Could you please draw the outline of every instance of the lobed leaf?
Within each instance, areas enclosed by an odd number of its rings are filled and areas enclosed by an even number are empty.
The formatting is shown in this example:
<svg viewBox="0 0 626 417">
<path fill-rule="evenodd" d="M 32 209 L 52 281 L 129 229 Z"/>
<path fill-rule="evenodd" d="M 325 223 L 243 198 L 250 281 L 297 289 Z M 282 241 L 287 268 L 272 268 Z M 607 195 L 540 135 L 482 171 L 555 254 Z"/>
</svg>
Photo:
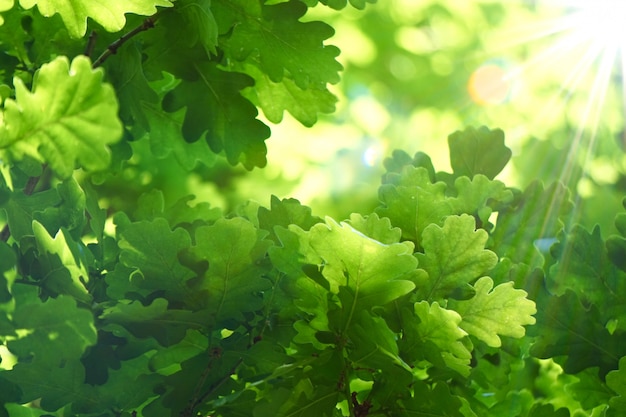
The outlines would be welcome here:
<svg viewBox="0 0 626 417">
<path fill-rule="evenodd" d="M 406 294 L 415 288 L 415 284 L 407 279 L 415 272 L 416 262 L 412 254 L 413 245 L 409 243 L 398 243 L 387 245 L 370 238 L 364 235 L 345 223 L 339 224 L 327 217 L 326 224 L 318 224 L 312 227 L 309 233 L 310 247 L 323 261 L 322 275 L 328 282 L 332 292 L 341 294 L 342 288 L 349 304 L 342 306 L 348 315 L 348 323 L 352 313 L 378 305 L 383 305 Z"/>
<path fill-rule="evenodd" d="M 15 79 L 15 100 L 9 99 L 5 101 L 0 126 L 0 146 L 14 161 L 29 156 L 49 165 L 59 176 L 66 178 L 71 175 L 76 164 L 89 171 L 106 169 L 110 160 L 110 152 L 107 146 L 118 141 L 122 133 L 122 126 L 117 116 L 118 106 L 114 91 L 109 85 L 102 82 L 102 71 L 92 69 L 89 60 L 82 55 L 72 60 L 71 67 L 67 58 L 59 57 L 41 67 L 34 80 L 33 92 L 29 92 L 21 80 Z"/>
<path fill-rule="evenodd" d="M 126 281 L 127 293 L 141 289 L 148 290 L 148 294 L 154 292 L 162 292 L 168 300 L 185 303 L 196 308 L 204 303 L 200 296 L 189 285 L 189 280 L 195 276 L 191 270 L 181 264 L 177 254 L 191 246 L 191 238 L 185 230 L 178 228 L 172 231 L 167 221 L 162 218 L 157 218 L 151 221 L 142 221 L 133 223 L 122 221 L 122 215 L 116 219 L 118 225 L 120 256 L 120 263 L 133 271 Z"/>
<path fill-rule="evenodd" d="M 619 416 L 626 411 L 626 357 L 622 357 L 619 362 L 619 368 L 610 372 L 606 375 L 606 383 L 608 387 L 618 394 L 609 399 L 609 409 L 606 415 L 610 417 Z"/>
<path fill-rule="evenodd" d="M 407 166 L 402 169 L 401 174 L 388 175 L 389 183 L 382 185 L 379 189 L 379 198 L 382 204 L 375 211 L 378 215 L 389 218 L 394 227 L 399 227 L 402 231 L 402 238 L 413 241 L 421 245 L 422 235 L 423 230 L 430 224 L 442 224 L 444 217 L 455 213 L 451 202 L 445 196 L 446 185 L 442 182 L 432 183 L 427 168 Z"/>
<path fill-rule="evenodd" d="M 483 230 L 475 230 L 475 219 L 467 214 L 459 216 L 450 216 L 446 218 L 443 227 L 433 224 L 426 227 L 423 233 L 422 242 L 425 252 L 416 254 L 420 267 L 429 274 L 418 282 L 418 292 L 425 300 L 437 300 L 448 296 L 459 290 L 463 291 L 468 288 L 470 283 L 496 265 L 498 258 L 494 252 L 484 249 L 489 235 Z"/>
<path fill-rule="evenodd" d="M 522 195 L 515 200 L 512 205 L 500 211 L 493 236 L 493 247 L 501 257 L 507 257 L 516 262 L 525 263 L 532 267 L 543 265 L 543 257 L 535 245 L 540 239 L 555 238 L 562 229 L 563 225 L 562 218 L 574 207 L 569 199 L 569 191 L 563 184 L 555 183 L 545 189 L 541 182 L 535 181 L 528 186 Z"/>
<path fill-rule="evenodd" d="M 87 18 L 91 18 L 109 32 L 116 32 L 122 29 L 126 24 L 125 13 L 131 13 L 149 16 L 157 12 L 157 7 L 172 7 L 172 2 L 165 0 L 109 0 L 105 2 L 94 0 L 19 0 L 20 5 L 26 9 L 30 9 L 36 5 L 42 15 L 48 17 L 58 13 L 61 17 L 70 34 L 77 38 L 85 35 L 87 24 Z"/>
<path fill-rule="evenodd" d="M 531 348 L 531 354 L 540 358 L 556 358 L 557 362 L 561 364 L 565 372 L 574 374 L 588 368 L 599 367 L 601 376 L 605 374 L 611 369 L 615 369 L 620 358 L 626 355 L 626 335 L 621 331 L 617 331 L 613 334 L 609 333 L 605 325 L 606 321 L 596 305 L 583 306 L 576 294 L 569 290 L 560 296 L 553 296 L 544 290 L 539 292 L 536 302 L 538 308 L 536 316 L 537 325 L 529 327 L 527 334 L 537 337 Z"/>
<path fill-rule="evenodd" d="M 437 366 L 454 370 L 463 376 L 468 376 L 470 371 L 469 365 L 472 354 L 462 339 L 468 335 L 459 325 L 462 319 L 457 312 L 443 308 L 436 302 L 429 304 L 426 300 L 414 304 L 413 311 L 406 310 L 402 311 L 403 337 L 399 343 L 402 356 L 406 360 L 416 364 L 421 360 L 425 359 Z"/>
<path fill-rule="evenodd" d="M 334 34 L 332 27 L 322 22 L 301 22 L 300 18 L 304 15 L 307 9 L 302 2 L 294 0 L 285 3 L 269 6 L 258 0 L 213 0 L 213 10 L 219 29 L 219 33 L 227 36 L 220 44 L 229 58 L 239 61 L 246 60 L 257 65 L 275 83 L 281 82 L 285 76 L 293 79 L 295 86 L 303 90 L 311 88 L 323 90 L 327 83 L 337 83 L 339 79 L 338 71 L 343 68 L 334 58 L 340 53 L 337 47 L 324 45 L 323 41 Z"/>
<path fill-rule="evenodd" d="M 69 295 L 87 304 L 93 300 L 86 287 L 89 281 L 89 276 L 85 262 L 85 256 L 80 257 L 80 252 L 85 249 L 71 239 L 64 230 L 60 230 L 53 239 L 39 222 L 34 221 L 32 226 L 36 244 L 39 254 L 38 260 L 41 266 L 41 272 L 43 276 L 39 277 L 42 286 L 54 295 L 61 294 Z"/>
<path fill-rule="evenodd" d="M 242 218 L 222 219 L 216 221 L 213 225 L 200 227 L 196 230 L 195 239 L 196 243 L 192 250 L 197 259 L 208 261 L 208 269 L 200 279 L 193 283 L 193 291 L 202 294 L 204 306 L 208 309 L 211 322 L 229 323 L 233 320 L 240 320 L 243 313 L 254 311 L 261 308 L 262 302 L 260 294 L 270 288 L 270 281 L 264 277 L 265 270 L 261 262 L 267 251 L 270 241 L 264 239 L 266 233 L 255 228 L 252 223 Z"/>
<path fill-rule="evenodd" d="M 574 291 L 585 304 L 601 305 L 608 303 L 613 306 L 621 305 L 621 296 L 626 288 L 626 275 L 611 262 L 598 226 L 593 229 L 592 233 L 587 232 L 581 225 L 575 225 L 569 232 L 561 234 L 558 242 L 552 246 L 550 251 L 556 262 L 550 269 L 546 279 L 547 288 L 554 294 L 561 295 L 568 290 Z"/>
<path fill-rule="evenodd" d="M 252 84 L 252 79 L 245 74 L 228 72 L 219 69 L 213 62 L 197 62 L 192 64 L 191 70 L 197 78 L 192 81 L 183 81 L 164 96 L 163 107 L 167 112 L 173 113 L 184 107 L 187 109 L 182 126 L 182 133 L 187 141 L 192 142 L 204 137 L 214 153 L 224 151 L 228 160 L 232 164 L 242 163 L 246 168 L 251 169 L 256 166 L 261 167 L 265 165 L 266 148 L 264 141 L 270 134 L 268 127 L 256 118 L 258 113 L 256 108 L 239 94 L 242 89 Z"/>
<path fill-rule="evenodd" d="M 513 283 L 509 282 L 493 287 L 493 280 L 489 277 L 481 277 L 473 285 L 476 292 L 470 300 L 450 300 L 450 307 L 462 316 L 462 320 L 459 326 L 468 333 L 485 342 L 490 347 L 500 347 L 502 343 L 499 336 L 507 336 L 520 338 L 525 335 L 524 325 L 535 324 L 535 319 L 531 316 L 537 312 L 534 302 L 526 298 L 527 293 L 522 290 L 513 288 Z"/>
<path fill-rule="evenodd" d="M 336 97 L 325 88 L 314 88 L 302 89 L 290 78 L 285 77 L 279 82 L 272 81 L 269 76 L 253 65 L 244 65 L 243 71 L 254 78 L 255 82 L 253 86 L 241 93 L 262 109 L 266 118 L 273 123 L 280 123 L 283 118 L 283 112 L 287 111 L 297 120 L 305 126 L 310 127 L 316 123 L 319 113 L 331 113 L 335 111 Z"/>
<path fill-rule="evenodd" d="M 465 176 L 472 178 L 478 174 L 482 174 L 492 180 L 505 166 L 508 162 L 512 154 L 511 150 L 504 145 L 504 132 L 499 129 L 491 130 L 485 127 L 477 129 L 470 127 L 462 131 L 458 131 L 450 135 L 448 138 L 451 165 L 456 177 Z"/>
</svg>

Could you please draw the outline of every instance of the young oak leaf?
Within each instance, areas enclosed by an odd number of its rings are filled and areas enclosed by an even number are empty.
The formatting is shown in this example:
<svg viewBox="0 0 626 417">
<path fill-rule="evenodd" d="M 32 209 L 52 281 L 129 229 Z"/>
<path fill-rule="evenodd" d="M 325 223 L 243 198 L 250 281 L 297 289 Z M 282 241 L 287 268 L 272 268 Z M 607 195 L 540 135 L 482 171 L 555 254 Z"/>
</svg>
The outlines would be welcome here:
<svg viewBox="0 0 626 417">
<path fill-rule="evenodd" d="M 25 9 L 29 9 L 36 5 L 42 15 L 48 17 L 58 13 L 61 17 L 68 31 L 73 37 L 78 38 L 85 35 L 87 24 L 87 18 L 91 18 L 98 23 L 106 30 L 110 32 L 116 32 L 122 29 L 126 23 L 125 14 L 130 13 L 149 16 L 157 12 L 156 6 L 167 7 L 173 6 L 171 2 L 166 0 L 109 0 L 105 2 L 93 0 L 19 0 L 20 5 Z"/>
<path fill-rule="evenodd" d="M 240 319 L 243 313 L 258 310 L 262 305 L 262 292 L 270 289 L 270 281 L 263 276 L 268 272 L 261 263 L 271 242 L 265 239 L 266 232 L 256 229 L 252 223 L 245 219 L 237 217 L 230 219 L 219 219 L 213 225 L 198 227 L 195 236 L 196 244 L 192 249 L 193 254 L 200 260 L 208 261 L 208 270 L 193 285 L 193 291 L 203 293 L 204 303 L 211 321 L 218 322 Z"/>
<path fill-rule="evenodd" d="M 89 275 L 84 264 L 84 255 L 81 263 L 79 252 L 84 250 L 62 229 L 52 238 L 41 222 L 33 221 L 32 227 L 39 255 L 38 259 L 41 265 L 41 272 L 45 275 L 41 277 L 42 286 L 55 294 L 69 294 L 78 300 L 88 303 L 93 299 L 85 286 L 89 279 Z"/>
<path fill-rule="evenodd" d="M 329 282 L 331 291 L 343 295 L 343 300 L 351 303 L 342 307 L 349 310 L 348 323 L 352 314 L 359 309 L 367 309 L 373 306 L 385 304 L 415 289 L 415 284 L 407 279 L 416 269 L 417 263 L 412 255 L 413 245 L 409 242 L 386 245 L 366 236 L 346 223 L 339 224 L 328 216 L 325 224 L 318 224 L 312 227 L 309 233 L 311 249 L 323 260 L 322 276 Z"/>
<path fill-rule="evenodd" d="M 565 372 L 575 374 L 588 368 L 599 367 L 601 374 L 605 374 L 609 371 L 616 368 L 619 360 L 622 356 L 626 356 L 626 334 L 619 330 L 612 334 L 607 329 L 605 325 L 607 321 L 596 305 L 584 306 L 577 295 L 569 289 L 562 296 L 555 296 L 543 289 L 537 293 L 536 304 L 540 306 L 535 317 L 537 321 L 536 325 L 530 327 L 526 333 L 530 336 L 537 336 L 529 352 L 534 356 L 542 359 L 555 358 Z"/>
<path fill-rule="evenodd" d="M 463 290 L 468 289 L 470 283 L 496 265 L 498 258 L 496 254 L 484 248 L 489 235 L 483 230 L 475 230 L 475 218 L 469 215 L 451 216 L 446 218 L 443 227 L 433 224 L 425 228 L 422 238 L 424 253 L 416 253 L 420 267 L 429 274 L 418 285 L 418 292 L 427 300 L 436 300 L 449 296 L 456 290 Z"/>
<path fill-rule="evenodd" d="M 543 259 L 534 243 L 539 239 L 556 237 L 564 225 L 561 218 L 571 210 L 573 206 L 569 198 L 569 191 L 562 183 L 555 183 L 546 188 L 541 182 L 535 181 L 526 188 L 521 196 L 515 200 L 511 206 L 499 212 L 495 230 L 492 235 L 494 250 L 502 257 L 507 257 L 518 263 L 525 263 L 533 267 L 543 265 Z"/>
<path fill-rule="evenodd" d="M 483 225 L 487 225 L 490 216 L 497 205 L 509 203 L 513 200 L 513 194 L 502 182 L 495 180 L 491 180 L 483 174 L 475 174 L 472 179 L 465 176 L 458 177 L 455 181 L 454 185 L 458 192 L 457 197 L 452 200 L 456 211 L 459 214 L 465 213 L 470 214 L 477 215 Z"/>
<path fill-rule="evenodd" d="M 259 68 L 268 75 L 271 81 L 279 82 L 288 74 L 298 88 L 305 90 L 311 88 L 324 89 L 327 83 L 336 83 L 340 80 L 338 73 L 343 67 L 334 59 L 339 53 L 339 48 L 324 45 L 323 41 L 334 34 L 332 27 L 322 22 L 300 22 L 299 20 L 306 12 L 307 8 L 301 1 L 293 1 L 269 6 L 258 0 L 214 0 L 211 6 L 221 35 L 228 35 L 220 45 L 227 56 L 238 61 L 258 62 Z"/>
<path fill-rule="evenodd" d="M 470 178 L 477 174 L 483 174 L 491 180 L 503 169 L 508 162 L 512 154 L 511 150 L 504 145 L 504 132 L 499 129 L 491 130 L 485 127 L 477 129 L 470 127 L 463 131 L 458 131 L 452 134 L 448 137 L 448 141 L 450 153 L 450 160 L 455 176 L 466 176 Z"/>
<path fill-rule="evenodd" d="M 386 217 L 381 218 L 375 213 L 369 215 L 365 217 L 358 213 L 352 213 L 348 222 L 352 227 L 369 237 L 385 244 L 392 244 L 400 242 L 402 231 L 398 228 L 392 226 L 390 220 Z"/>
<path fill-rule="evenodd" d="M 554 295 L 562 295 L 569 289 L 576 293 L 582 301 L 589 304 L 618 306 L 622 304 L 620 294 L 624 293 L 626 281 L 626 275 L 611 262 L 601 235 L 599 226 L 595 227 L 591 234 L 579 225 L 575 225 L 568 233 L 563 233 L 559 238 L 559 242 L 552 246 L 550 252 L 557 261 L 550 269 L 546 279 L 548 288 Z"/>
<path fill-rule="evenodd" d="M 398 227 L 402 230 L 402 238 L 408 240 L 422 244 L 422 232 L 429 224 L 441 224 L 445 217 L 454 213 L 454 208 L 445 195 L 446 184 L 442 182 L 432 183 L 428 170 L 422 167 L 405 166 L 400 174 L 389 175 L 390 183 L 384 184 L 379 188 L 379 198 L 382 204 L 375 210 L 378 215 L 389 218 L 393 226 Z"/>
<path fill-rule="evenodd" d="M 34 80 L 33 92 L 28 91 L 21 79 L 15 78 L 15 100 L 7 99 L 4 104 L 4 111 L 0 117 L 0 149 L 5 149 L 12 159 L 20 160 L 25 156 L 30 156 L 43 163 L 47 163 L 59 176 L 66 178 L 71 175 L 76 163 L 86 170 L 101 170 L 108 166 L 110 159 L 110 152 L 107 145 L 117 142 L 122 136 L 122 126 L 117 116 L 118 106 L 114 91 L 111 86 L 102 82 L 102 71 L 92 69 L 88 58 L 80 56 L 72 60 L 71 67 L 67 58 L 59 57 L 41 67 Z"/>
<path fill-rule="evenodd" d="M 266 164 L 266 147 L 264 142 L 270 133 L 268 127 L 257 119 L 258 111 L 254 105 L 240 95 L 240 91 L 253 83 L 252 79 L 244 74 L 224 71 L 218 68 L 214 62 L 197 62 L 192 64 L 192 70 L 197 78 L 193 80 L 184 80 L 164 96 L 163 108 L 166 112 L 173 113 L 184 107 L 188 108 L 182 126 L 182 134 L 188 142 L 194 142 L 203 136 L 214 153 L 225 152 L 227 160 L 233 165 L 241 162 L 246 168 L 251 169 L 256 166 L 261 167 Z"/>
<path fill-rule="evenodd" d="M 426 300 L 414 304 L 413 312 L 407 309 L 402 311 L 403 321 L 403 336 L 400 342 L 402 356 L 412 363 L 425 358 L 434 365 L 444 366 L 454 370 L 465 376 L 469 375 L 470 369 L 469 365 L 472 354 L 461 340 L 468 335 L 459 325 L 462 319 L 460 315 L 455 311 L 443 308 L 436 302 L 429 304 Z"/>
<path fill-rule="evenodd" d="M 524 325 L 535 324 L 535 319 L 532 315 L 536 313 L 535 303 L 526 298 L 527 294 L 524 290 L 513 288 L 513 282 L 506 282 L 493 288 L 493 280 L 489 277 L 481 277 L 473 286 L 476 292 L 470 300 L 450 300 L 449 307 L 455 310 L 463 318 L 459 326 L 469 334 L 485 342 L 490 347 L 500 347 L 502 343 L 499 336 L 508 336 L 518 338 L 524 337 L 525 332 Z"/>
<path fill-rule="evenodd" d="M 619 362 L 619 369 L 609 372 L 606 376 L 606 383 L 610 389 L 612 389 L 617 395 L 612 397 L 609 401 L 609 408 L 606 415 L 609 417 L 615 417 L 623 415 L 626 410 L 626 357 L 622 357 Z"/>
<path fill-rule="evenodd" d="M 168 221 L 162 218 L 156 218 L 151 221 L 143 221 L 131 223 L 120 215 L 116 219 L 119 236 L 118 244 L 121 250 L 120 255 L 120 264 L 135 270 L 130 277 L 129 286 L 147 290 L 151 292 L 162 291 L 169 301 L 183 302 L 195 308 L 202 304 L 202 297 L 190 287 L 188 281 L 195 276 L 191 270 L 181 264 L 178 257 L 178 253 L 191 246 L 191 239 L 187 231 L 181 228 L 171 230 Z"/>
<path fill-rule="evenodd" d="M 294 118 L 307 127 L 313 126 L 317 121 L 319 113 L 329 114 L 335 111 L 336 98 L 327 88 L 313 88 L 303 89 L 297 86 L 291 78 L 285 77 L 279 82 L 272 81 L 268 75 L 252 64 L 242 64 L 242 71 L 253 77 L 255 81 L 254 86 L 244 90 L 243 95 L 262 109 L 266 118 L 273 123 L 281 123 L 284 111 L 288 111 Z"/>
<path fill-rule="evenodd" d="M 201 313 L 183 310 L 168 309 L 168 301 L 162 298 L 155 298 L 150 305 L 144 305 L 138 301 L 131 302 L 124 300 L 116 305 L 106 309 L 100 317 L 105 325 L 114 324 L 121 325 L 136 337 L 143 338 L 153 337 L 163 346 L 172 346 L 183 340 L 188 329 L 201 329 L 206 321 Z"/>
</svg>

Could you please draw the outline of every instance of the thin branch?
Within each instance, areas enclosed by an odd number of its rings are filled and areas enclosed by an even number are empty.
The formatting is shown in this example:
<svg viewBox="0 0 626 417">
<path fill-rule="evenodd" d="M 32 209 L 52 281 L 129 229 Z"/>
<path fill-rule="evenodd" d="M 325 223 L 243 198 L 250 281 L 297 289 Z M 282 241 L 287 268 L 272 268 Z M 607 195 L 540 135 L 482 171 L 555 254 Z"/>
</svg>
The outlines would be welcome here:
<svg viewBox="0 0 626 417">
<path fill-rule="evenodd" d="M 111 55 L 116 54 L 118 49 L 125 43 L 133 37 L 138 34 L 149 29 L 153 28 L 157 17 L 157 15 L 155 15 L 145 19 L 142 24 L 138 26 L 115 41 L 109 45 L 103 53 L 93 62 L 92 67 L 96 68 L 102 65 Z"/>
<path fill-rule="evenodd" d="M 84 53 L 84 55 L 91 58 L 91 56 L 94 50 L 97 38 L 97 34 L 96 31 L 92 30 L 89 36 L 87 44 Z"/>
</svg>

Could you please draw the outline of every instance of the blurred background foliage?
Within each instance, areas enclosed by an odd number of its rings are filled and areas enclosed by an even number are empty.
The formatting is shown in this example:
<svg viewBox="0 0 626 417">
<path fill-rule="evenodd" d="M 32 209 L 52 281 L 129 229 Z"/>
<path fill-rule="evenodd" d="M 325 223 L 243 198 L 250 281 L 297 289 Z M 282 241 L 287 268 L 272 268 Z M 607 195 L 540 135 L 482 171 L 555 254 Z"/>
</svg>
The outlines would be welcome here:
<svg viewBox="0 0 626 417">
<path fill-rule="evenodd" d="M 187 179 L 187 190 L 229 211 L 251 199 L 268 206 L 270 195 L 297 198 L 313 208 L 314 213 L 343 219 L 353 212 L 369 213 L 377 203 L 377 192 L 385 158 L 398 148 L 411 155 L 419 151 L 429 154 L 438 170 L 449 170 L 447 135 L 471 125 L 504 129 L 507 145 L 514 151 L 511 165 L 498 177 L 508 185 L 523 188 L 536 178 L 548 183 L 560 180 L 570 187 L 578 207 L 576 220 L 589 228 L 599 222 L 605 236 L 614 231 L 613 217 L 620 210 L 626 184 L 626 159 L 624 155 L 624 110 L 619 45 L 598 34 L 603 16 L 577 15 L 570 2 L 503 0 L 382 0 L 361 10 L 350 8 L 337 11 L 320 4 L 310 9 L 305 20 L 322 20 L 335 27 L 336 34 L 327 42 L 341 48 L 342 81 L 331 88 L 338 99 L 335 113 L 323 117 L 311 128 L 304 127 L 286 113 L 281 124 L 271 124 L 267 167 L 249 172 L 223 163 L 197 168 Z M 158 173 L 163 188 L 170 188 L 171 195 L 181 194 L 180 179 L 185 173 L 172 164 L 172 172 Z M 146 171 L 146 185 L 155 179 Z"/>
</svg>

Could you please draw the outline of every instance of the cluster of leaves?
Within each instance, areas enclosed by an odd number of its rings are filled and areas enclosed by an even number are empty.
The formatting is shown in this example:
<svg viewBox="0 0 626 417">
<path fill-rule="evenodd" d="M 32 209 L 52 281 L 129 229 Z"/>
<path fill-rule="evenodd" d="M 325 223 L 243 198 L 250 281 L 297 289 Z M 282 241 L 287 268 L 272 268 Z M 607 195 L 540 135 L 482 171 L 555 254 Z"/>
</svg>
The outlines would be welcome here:
<svg viewBox="0 0 626 417">
<path fill-rule="evenodd" d="M 164 174 L 172 161 L 192 172 L 200 162 L 209 167 L 220 157 L 248 168 L 264 166 L 268 127 L 256 118 L 259 107 L 270 121 L 279 122 L 285 109 L 306 125 L 313 125 L 319 112 L 331 112 L 335 102 L 326 85 L 338 81 L 337 48 L 323 44 L 333 29 L 322 22 L 304 22 L 301 18 L 316 1 L 202 0 L 158 0 L 61 2 L 20 0 L 0 2 L 4 20 L 0 30 L 2 112 L 0 119 L 0 206 L 3 215 L 0 233 L 0 416 L 377 416 L 617 416 L 626 411 L 626 364 L 623 292 L 626 213 L 615 219 L 620 235 L 604 240 L 597 229 L 590 232 L 567 221 L 572 207 L 566 187 L 535 182 L 522 192 L 494 179 L 511 158 L 502 131 L 483 128 L 454 133 L 449 138 L 452 173 L 437 172 L 427 155 L 397 152 L 387 160 L 377 208 L 372 213 L 354 214 L 344 221 L 317 217 L 297 200 L 272 198 L 269 208 L 250 203 L 228 214 L 190 196 L 175 200 L 149 180 L 146 191 L 119 211 L 106 192 L 141 186 L 141 177 L 126 181 L 126 169 L 146 159 Z M 321 1 L 336 10 L 346 6 L 346 0 Z M 364 0 L 350 0 L 353 7 L 364 8 Z"/>
<path fill-rule="evenodd" d="M 0 372 L 2 415 L 153 416 L 238 415 L 359 416 L 424 414 L 446 416 L 618 415 L 624 411 L 623 312 L 620 305 L 622 269 L 612 261 L 622 259 L 626 238 L 609 238 L 608 251 L 597 230 L 590 234 L 576 226 L 566 232 L 562 220 L 571 206 L 564 187 L 533 184 L 521 193 L 493 178 L 510 158 L 501 131 L 482 128 L 457 132 L 449 137 L 452 173 L 436 172 L 427 155 L 398 152 L 386 161 L 387 170 L 380 188 L 380 206 L 370 215 L 355 214 L 343 222 L 316 217 L 296 200 L 273 198 L 269 208 L 252 204 L 227 217 L 203 201 L 193 205 L 191 196 L 168 207 L 160 190 L 142 194 L 133 212 L 114 214 L 115 236 L 106 232 L 107 213 L 99 207 L 95 191 L 71 178 L 24 196 L 30 178 L 16 166 L 10 169 L 13 190 L 5 183 L 3 204 L 12 238 L 0 244 L 2 277 L 0 330 L 11 364 Z M 556 238 L 558 242 L 542 253 L 541 239 Z M 559 393 L 553 385 L 560 377 L 569 388 Z M 554 376 L 555 362 L 567 373 Z"/>
</svg>

